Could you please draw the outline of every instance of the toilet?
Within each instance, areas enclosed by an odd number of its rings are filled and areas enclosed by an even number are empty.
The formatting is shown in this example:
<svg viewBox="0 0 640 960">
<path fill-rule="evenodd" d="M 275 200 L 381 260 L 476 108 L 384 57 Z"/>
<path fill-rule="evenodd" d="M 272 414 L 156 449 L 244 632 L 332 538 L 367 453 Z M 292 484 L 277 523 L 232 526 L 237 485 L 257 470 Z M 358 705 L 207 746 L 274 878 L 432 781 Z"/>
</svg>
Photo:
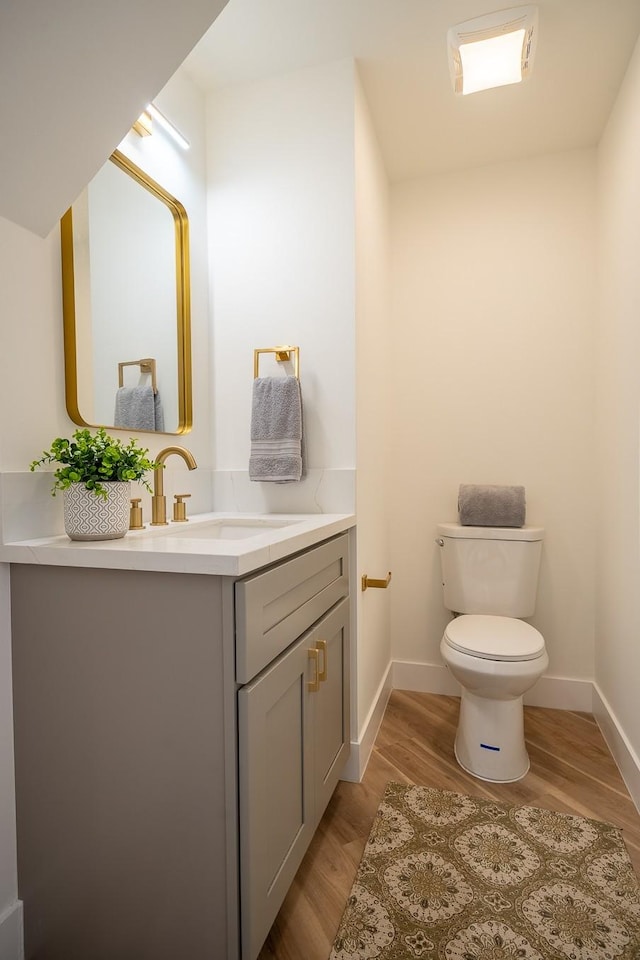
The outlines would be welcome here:
<svg viewBox="0 0 640 960">
<path fill-rule="evenodd" d="M 437 526 L 445 607 L 455 615 L 445 629 L 440 648 L 444 662 L 462 688 L 459 720 L 455 743 L 455 756 L 461 767 L 477 778 L 493 782 L 511 782 L 521 779 L 529 770 L 529 759 L 524 740 L 523 715 L 523 696 L 547 669 L 548 659 L 543 636 L 523 619 L 532 616 L 535 608 L 539 567 L 544 529 L 537 527 L 503 528 L 463 526 L 456 523 L 442 523 Z"/>
</svg>

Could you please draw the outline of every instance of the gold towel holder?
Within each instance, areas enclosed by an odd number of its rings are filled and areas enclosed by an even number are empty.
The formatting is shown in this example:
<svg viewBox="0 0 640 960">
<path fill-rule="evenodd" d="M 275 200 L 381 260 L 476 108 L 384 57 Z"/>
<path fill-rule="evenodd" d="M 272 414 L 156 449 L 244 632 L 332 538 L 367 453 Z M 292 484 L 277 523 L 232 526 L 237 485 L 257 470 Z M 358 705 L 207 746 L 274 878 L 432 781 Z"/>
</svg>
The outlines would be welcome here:
<svg viewBox="0 0 640 960">
<path fill-rule="evenodd" d="M 361 579 L 362 591 L 365 591 L 368 587 L 386 589 L 389 585 L 392 578 L 391 572 L 389 570 L 387 577 L 384 579 L 377 579 L 369 578 L 365 573 Z"/>
<path fill-rule="evenodd" d="M 275 347 L 263 348 L 254 349 L 254 379 L 259 377 L 259 359 L 261 354 L 270 353 L 275 354 L 275 357 L 278 362 L 287 362 L 291 360 L 293 354 L 294 372 L 294 376 L 299 380 L 299 347 L 295 346 L 284 345 Z"/>
<path fill-rule="evenodd" d="M 118 363 L 118 373 L 119 387 L 124 387 L 124 367 L 135 365 L 139 366 L 142 373 L 151 375 L 152 386 L 154 394 L 157 393 L 156 368 L 156 360 L 153 358 L 144 358 L 142 359 Z"/>
</svg>

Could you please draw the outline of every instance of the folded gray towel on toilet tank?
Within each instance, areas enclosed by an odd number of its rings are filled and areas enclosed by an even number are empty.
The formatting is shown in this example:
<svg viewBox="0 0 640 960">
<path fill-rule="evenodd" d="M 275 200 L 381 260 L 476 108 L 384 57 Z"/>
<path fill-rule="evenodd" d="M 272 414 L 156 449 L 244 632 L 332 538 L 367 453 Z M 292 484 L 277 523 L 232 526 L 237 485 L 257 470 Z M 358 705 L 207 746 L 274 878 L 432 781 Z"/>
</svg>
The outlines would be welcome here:
<svg viewBox="0 0 640 960">
<path fill-rule="evenodd" d="M 525 490 L 524 486 L 513 486 L 461 484 L 459 490 L 458 504 L 460 524 L 471 526 L 524 527 L 526 517 Z"/>
<path fill-rule="evenodd" d="M 251 448 L 249 464 L 249 478 L 253 481 L 287 482 L 300 480 L 302 475 L 302 414 L 300 384 L 296 376 L 256 378 L 253 382 L 251 421 Z"/>
</svg>

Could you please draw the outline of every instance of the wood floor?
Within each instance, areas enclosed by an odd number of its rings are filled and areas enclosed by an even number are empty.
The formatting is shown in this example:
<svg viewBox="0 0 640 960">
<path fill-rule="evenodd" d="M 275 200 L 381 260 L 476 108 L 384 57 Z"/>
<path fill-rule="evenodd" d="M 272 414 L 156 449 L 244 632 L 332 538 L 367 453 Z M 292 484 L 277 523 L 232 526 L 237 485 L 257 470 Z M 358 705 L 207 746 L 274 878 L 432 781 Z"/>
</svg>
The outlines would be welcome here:
<svg viewBox="0 0 640 960">
<path fill-rule="evenodd" d="M 620 826 L 636 872 L 640 877 L 640 818 L 592 715 L 532 707 L 525 707 L 525 735 L 532 766 L 528 774 L 515 784 L 493 785 L 474 778 L 464 772 L 455 761 L 453 750 L 459 703 L 457 698 L 399 691 L 393 691 L 362 783 L 340 782 L 264 946 L 257 960 L 328 960 L 331 947 L 379 801 L 388 780 L 419 784 L 507 802 L 533 805 L 611 822 Z"/>
</svg>

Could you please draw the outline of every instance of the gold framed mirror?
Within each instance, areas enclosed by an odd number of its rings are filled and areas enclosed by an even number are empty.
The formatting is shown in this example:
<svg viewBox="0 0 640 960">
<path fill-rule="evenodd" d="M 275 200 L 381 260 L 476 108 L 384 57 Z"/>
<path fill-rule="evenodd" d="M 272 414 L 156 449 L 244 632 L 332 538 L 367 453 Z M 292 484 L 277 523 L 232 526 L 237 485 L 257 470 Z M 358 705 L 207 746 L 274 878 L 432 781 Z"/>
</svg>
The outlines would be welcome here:
<svg viewBox="0 0 640 960">
<path fill-rule="evenodd" d="M 66 405 L 71 420 L 80 426 L 184 434 L 192 428 L 192 388 L 188 217 L 182 204 L 119 151 L 115 151 L 61 221 L 61 245 Z"/>
</svg>

